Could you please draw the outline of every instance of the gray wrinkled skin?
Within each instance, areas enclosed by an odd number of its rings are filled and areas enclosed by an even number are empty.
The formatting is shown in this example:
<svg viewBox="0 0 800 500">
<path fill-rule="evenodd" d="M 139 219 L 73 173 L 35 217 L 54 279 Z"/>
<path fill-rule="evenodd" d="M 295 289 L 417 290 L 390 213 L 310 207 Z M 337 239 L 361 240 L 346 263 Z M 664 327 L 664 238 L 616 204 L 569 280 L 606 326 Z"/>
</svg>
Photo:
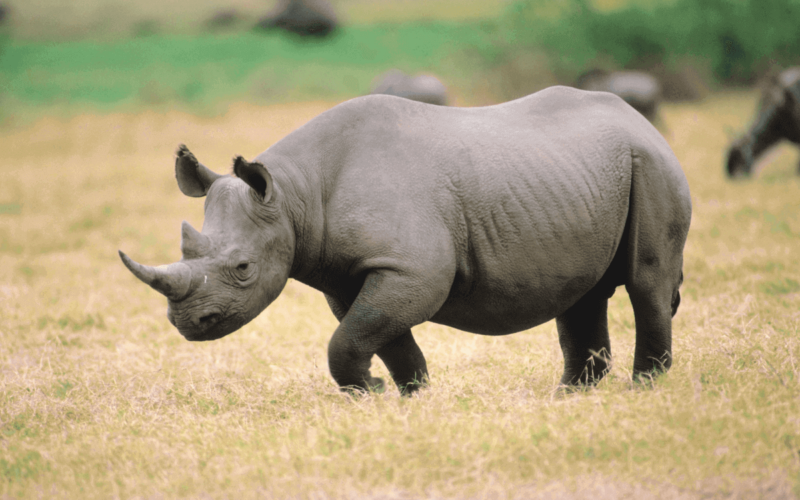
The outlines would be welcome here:
<svg viewBox="0 0 800 500">
<path fill-rule="evenodd" d="M 371 94 L 381 94 L 392 95 L 425 103 L 444 106 L 448 103 L 446 86 L 434 75 L 422 74 L 411 76 L 397 69 L 392 69 L 377 78 L 373 83 Z"/>
<path fill-rule="evenodd" d="M 611 72 L 595 69 L 580 76 L 576 83 L 576 87 L 584 90 L 609 92 L 617 95 L 651 121 L 655 120 L 661 99 L 661 86 L 655 77 L 645 72 L 639 71 L 617 71 Z"/>
<path fill-rule="evenodd" d="M 683 250 L 691 218 L 690 191 L 679 163 L 661 135 L 639 114 L 614 95 L 553 87 L 513 102 L 481 108 L 453 108 L 432 106 L 390 96 L 366 96 L 343 103 L 311 120 L 250 162 L 236 158 L 233 176 L 218 176 L 198 163 L 185 147 L 179 150 L 175 170 L 181 190 L 191 196 L 207 196 L 202 234 L 185 224 L 182 245 L 184 267 L 175 268 L 175 283 L 122 257 L 135 274 L 169 297 L 169 319 L 188 340 L 212 340 L 231 333 L 255 317 L 279 295 L 289 276 L 324 293 L 339 323 L 328 349 L 329 369 L 339 386 L 364 391 L 383 382 L 369 375 L 372 356 L 378 354 L 405 395 L 424 385 L 429 372 L 410 329 L 428 320 L 478 334 L 503 335 L 525 330 L 555 318 L 565 361 L 563 385 L 596 383 L 610 367 L 610 345 L 606 314 L 608 298 L 623 284 L 630 296 L 636 319 L 635 377 L 667 370 L 671 364 L 671 320 L 680 302 Z"/>
<path fill-rule="evenodd" d="M 729 147 L 726 164 L 726 172 L 729 177 L 745 177 L 750 175 L 757 160 L 766 150 L 784 139 L 800 146 L 800 67 L 793 67 L 782 72 L 768 84 L 762 94 L 755 119 L 747 132 Z M 800 175 L 800 164 L 797 171 Z"/>
</svg>

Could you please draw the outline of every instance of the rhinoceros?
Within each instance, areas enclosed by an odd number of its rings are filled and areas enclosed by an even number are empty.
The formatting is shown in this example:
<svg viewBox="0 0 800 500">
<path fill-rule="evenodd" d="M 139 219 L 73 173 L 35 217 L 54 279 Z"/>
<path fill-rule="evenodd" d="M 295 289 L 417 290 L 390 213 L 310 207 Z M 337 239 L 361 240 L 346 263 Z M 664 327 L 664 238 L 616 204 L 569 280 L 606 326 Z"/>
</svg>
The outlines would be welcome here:
<svg viewBox="0 0 800 500">
<path fill-rule="evenodd" d="M 256 27 L 265 30 L 269 30 L 273 28 L 279 28 L 301 36 L 307 36 L 324 37 L 332 33 L 338 26 L 338 21 L 334 9 L 327 0 L 283 0 L 269 13 L 257 22 Z"/>
<path fill-rule="evenodd" d="M 689 188 L 681 166 L 661 134 L 644 118 L 615 95 L 555 86 L 505 104 L 474 108 L 439 107 L 386 95 L 363 96 L 332 107 L 249 161 L 236 156 L 232 175 L 220 175 L 203 166 L 184 145 L 178 149 L 175 169 L 179 190 L 191 197 L 206 197 L 202 233 L 183 222 L 180 262 L 152 268 L 119 254 L 132 273 L 168 298 L 168 319 L 188 341 L 208 341 L 228 335 L 252 320 L 279 295 L 290 277 L 322 292 L 339 323 L 328 345 L 329 371 L 342 389 L 357 392 L 380 387 L 384 382 L 370 373 L 371 358 L 377 353 L 403 394 L 411 394 L 428 381 L 427 363 L 413 336 L 412 327 L 428 321 L 483 335 L 503 335 L 523 331 L 555 318 L 564 360 L 562 383 L 566 386 L 597 383 L 611 365 L 606 303 L 620 284 L 628 291 L 635 315 L 636 341 L 633 370 L 637 379 L 667 370 L 671 364 L 671 322 L 680 301 L 683 252 L 692 214 Z"/>
<path fill-rule="evenodd" d="M 392 69 L 376 78 L 370 94 L 387 94 L 436 105 L 447 105 L 447 91 L 444 85 L 437 77 L 427 74 L 422 74 L 411 76 L 398 69 Z"/>
<path fill-rule="evenodd" d="M 748 131 L 731 145 L 728 151 L 726 166 L 726 172 L 729 177 L 742 177 L 750 175 L 757 160 L 767 149 L 785 139 L 800 146 L 800 67 L 794 67 L 783 71 L 767 85 L 762 94 L 755 119 Z M 800 164 L 797 171 L 800 173 Z"/>
<path fill-rule="evenodd" d="M 594 91 L 604 91 L 614 93 L 620 97 L 651 121 L 655 120 L 661 99 L 661 87 L 657 79 L 648 73 L 640 71 L 615 71 L 611 72 L 599 69 L 594 69 L 585 73 L 578 78 L 575 86 L 580 89 Z"/>
</svg>

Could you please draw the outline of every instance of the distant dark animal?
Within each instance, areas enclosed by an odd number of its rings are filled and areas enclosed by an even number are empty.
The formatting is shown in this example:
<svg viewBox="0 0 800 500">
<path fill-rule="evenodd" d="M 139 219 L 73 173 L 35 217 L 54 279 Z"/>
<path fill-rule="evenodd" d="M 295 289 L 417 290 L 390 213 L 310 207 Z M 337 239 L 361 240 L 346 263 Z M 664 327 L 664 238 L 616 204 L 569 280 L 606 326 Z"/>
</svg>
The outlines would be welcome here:
<svg viewBox="0 0 800 500">
<path fill-rule="evenodd" d="M 234 9 L 225 9 L 217 12 L 204 23 L 206 27 L 213 30 L 226 29 L 231 27 L 238 23 L 241 19 L 240 14 Z"/>
<path fill-rule="evenodd" d="M 282 0 L 274 9 L 257 23 L 256 27 L 261 29 L 268 30 L 275 28 L 279 28 L 301 36 L 307 36 L 324 37 L 330 35 L 338 26 L 338 21 L 334 9 L 327 0 Z"/>
<path fill-rule="evenodd" d="M 555 318 L 565 366 L 561 383 L 571 385 L 594 383 L 605 375 L 611 359 L 606 307 L 617 286 L 625 285 L 634 310 L 636 335 L 633 371 L 635 379 L 667 370 L 671 364 L 671 323 L 679 304 L 684 246 L 692 217 L 689 186 L 676 157 L 658 130 L 615 95 L 553 86 L 530 96 L 499 105 L 475 108 L 439 107 L 385 95 L 366 96 L 347 101 L 316 117 L 250 161 L 235 157 L 232 175 L 219 175 L 200 164 L 185 146 L 178 150 L 175 168 L 179 189 L 191 197 L 207 196 L 202 234 L 183 222 L 180 262 L 156 268 L 138 264 L 120 252 L 123 262 L 133 274 L 168 298 L 168 319 L 188 341 L 208 341 L 228 335 L 252 320 L 277 297 L 290 277 L 323 292 L 339 324 L 328 346 L 329 370 L 340 387 L 357 391 L 379 387 L 384 382 L 369 373 L 372 356 L 380 356 L 403 394 L 412 393 L 428 380 L 426 361 L 410 330 L 427 320 L 479 334 L 502 335 L 523 331 Z"/>
<path fill-rule="evenodd" d="M 761 97 L 755 119 L 749 130 L 730 146 L 727 157 L 726 172 L 729 177 L 749 176 L 759 157 L 769 148 L 784 139 L 800 146 L 800 67 L 793 67 L 782 72 L 768 82 Z M 800 175 L 800 164 L 797 171 Z"/>
<path fill-rule="evenodd" d="M 423 74 L 411 76 L 398 69 L 392 69 L 377 78 L 373 83 L 371 94 L 381 94 L 392 95 L 430 104 L 441 105 L 447 105 L 447 91 L 443 83 L 433 75 Z"/>
<path fill-rule="evenodd" d="M 594 69 L 585 73 L 578 78 L 575 87 L 585 90 L 610 92 L 617 95 L 652 122 L 656 118 L 658 107 L 661 101 L 661 88 L 657 79 L 648 73 L 637 71 L 617 71 L 611 72 L 598 69 Z"/>
</svg>

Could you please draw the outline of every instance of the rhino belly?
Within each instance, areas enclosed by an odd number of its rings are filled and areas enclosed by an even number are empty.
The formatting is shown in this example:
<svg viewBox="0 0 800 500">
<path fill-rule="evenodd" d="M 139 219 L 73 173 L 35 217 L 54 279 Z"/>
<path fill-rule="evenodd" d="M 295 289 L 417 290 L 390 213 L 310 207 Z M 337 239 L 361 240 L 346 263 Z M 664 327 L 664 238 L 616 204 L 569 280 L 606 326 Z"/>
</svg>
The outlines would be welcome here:
<svg viewBox="0 0 800 500">
<path fill-rule="evenodd" d="M 505 217 L 484 217 L 485 223 L 472 225 L 469 248 L 458 260 L 456 274 L 449 296 L 432 321 L 475 333 L 495 335 L 512 333 L 531 328 L 556 317 L 564 312 L 595 286 L 606 273 L 620 245 L 627 217 L 627 198 L 614 203 L 594 202 L 580 199 L 548 203 L 527 211 L 527 216 L 512 217 L 510 209 L 503 210 Z"/>
<path fill-rule="evenodd" d="M 502 335 L 514 333 L 535 327 L 552 319 L 563 313 L 598 283 L 606 269 L 597 269 L 580 269 L 574 274 L 555 276 L 546 276 L 533 269 L 525 275 L 518 275 L 505 286 L 501 281 L 479 284 L 469 295 L 459 296 L 452 294 L 430 321 L 474 333 L 488 335 Z M 531 279 L 528 283 L 520 283 L 526 275 Z"/>
</svg>

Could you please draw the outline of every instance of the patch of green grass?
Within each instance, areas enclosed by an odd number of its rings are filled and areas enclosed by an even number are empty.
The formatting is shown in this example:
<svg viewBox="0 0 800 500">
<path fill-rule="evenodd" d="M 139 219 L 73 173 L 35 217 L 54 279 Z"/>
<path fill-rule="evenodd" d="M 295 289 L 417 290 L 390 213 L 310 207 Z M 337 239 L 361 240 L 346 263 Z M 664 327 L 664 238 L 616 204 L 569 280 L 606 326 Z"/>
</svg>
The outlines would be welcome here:
<svg viewBox="0 0 800 500">
<path fill-rule="evenodd" d="M 782 295 L 800 292 L 800 282 L 790 278 L 783 279 L 766 283 L 762 285 L 762 290 L 769 295 Z"/>
<path fill-rule="evenodd" d="M 238 99 L 260 102 L 279 102 L 308 99 L 341 99 L 367 93 L 374 78 L 387 69 L 398 67 L 410 72 L 436 69 L 459 46 L 478 44 L 485 33 L 480 24 L 464 24 L 449 22 L 428 22 L 424 23 L 352 26 L 324 42 L 301 40 L 279 33 L 262 34 L 253 32 L 220 36 L 209 35 L 187 36 L 162 35 L 106 42 L 78 41 L 58 43 L 12 41 L 6 46 L 0 62 L 0 76 L 4 84 L 6 100 L 21 106 L 86 105 L 105 107 L 178 103 L 193 109 Z"/>
<path fill-rule="evenodd" d="M 0 478 L 9 482 L 18 482 L 26 480 L 36 479 L 44 472 L 50 470 L 50 465 L 43 460 L 41 453 L 32 450 L 30 451 L 25 451 L 9 460 L 5 458 L 0 458 Z"/>
<path fill-rule="evenodd" d="M 592 66 L 647 68 L 657 65 L 669 65 L 688 59 L 699 61 L 721 82 L 749 83 L 772 64 L 792 65 L 800 48 L 794 22 L 800 13 L 800 4 L 795 0 L 775 0 L 766 4 L 759 0 L 660 0 L 625 2 L 613 9 L 600 9 L 590 0 L 566 0 L 558 3 L 545 0 L 517 0 L 511 4 L 502 21 L 505 43 L 504 53 L 513 52 L 521 46 L 529 50 L 542 50 L 547 53 L 555 71 L 572 77 Z"/>
<path fill-rule="evenodd" d="M 13 214 L 15 215 L 21 213 L 21 205 L 18 203 L 4 203 L 0 205 L 0 215 L 9 215 Z"/>
<path fill-rule="evenodd" d="M 67 393 L 75 386 L 72 382 L 64 380 L 59 380 L 55 386 L 53 392 L 54 396 L 59 399 L 64 399 L 67 395 Z"/>
</svg>

